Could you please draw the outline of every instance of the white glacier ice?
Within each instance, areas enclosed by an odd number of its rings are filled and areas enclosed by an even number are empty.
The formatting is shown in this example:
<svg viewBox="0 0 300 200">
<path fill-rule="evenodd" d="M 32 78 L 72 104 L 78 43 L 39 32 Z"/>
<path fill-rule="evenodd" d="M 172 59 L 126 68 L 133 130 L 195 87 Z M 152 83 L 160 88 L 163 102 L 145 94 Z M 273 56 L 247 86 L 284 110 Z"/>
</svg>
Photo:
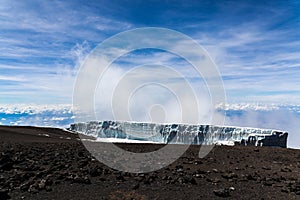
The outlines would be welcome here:
<svg viewBox="0 0 300 200">
<path fill-rule="evenodd" d="M 91 136 L 99 140 L 107 138 L 114 139 L 124 139 L 132 141 L 160 143 L 185 144 L 198 144 L 210 145 L 214 144 L 227 145 L 234 145 L 236 144 L 262 146 L 273 146 L 286 147 L 288 133 L 283 131 L 269 129 L 265 129 L 244 127 L 223 126 L 207 125 L 174 124 L 166 124 L 148 123 L 138 122 L 116 121 L 92 121 L 88 122 L 70 124 L 70 130 L 89 136 Z"/>
</svg>

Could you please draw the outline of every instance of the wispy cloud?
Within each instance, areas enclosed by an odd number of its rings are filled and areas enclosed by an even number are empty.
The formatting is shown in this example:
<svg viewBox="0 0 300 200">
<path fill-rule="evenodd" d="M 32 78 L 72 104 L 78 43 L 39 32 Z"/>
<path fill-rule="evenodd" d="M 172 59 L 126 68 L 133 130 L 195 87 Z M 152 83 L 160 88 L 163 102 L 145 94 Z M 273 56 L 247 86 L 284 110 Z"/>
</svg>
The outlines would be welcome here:
<svg viewBox="0 0 300 200">
<path fill-rule="evenodd" d="M 50 101 L 60 102 L 64 100 L 66 102 L 71 102 L 72 89 L 75 76 L 80 65 L 89 51 L 98 43 L 104 39 L 107 34 L 116 33 L 122 30 L 128 29 L 131 25 L 125 21 L 113 19 L 99 14 L 98 10 L 88 6 L 83 6 L 78 2 L 66 2 L 54 1 L 50 2 L 32 1 L 26 3 L 18 1 L 3 1 L 0 6 L 0 22 L 1 26 L 0 35 L 0 79 L 1 83 L 0 102 L 28 102 L 31 95 L 31 101 L 38 103 L 44 103 L 47 95 Z"/>
<path fill-rule="evenodd" d="M 173 28 L 177 30 L 181 30 L 194 38 L 206 48 L 219 67 L 223 77 L 230 101 L 240 101 L 239 95 L 243 90 L 248 92 L 247 96 L 244 91 L 243 96 L 254 99 L 258 96 L 268 98 L 268 91 L 279 92 L 275 97 L 282 102 L 281 95 L 283 91 L 293 91 L 293 96 L 299 96 L 294 100 L 298 100 L 300 95 L 296 94 L 300 85 L 298 76 L 300 59 L 299 52 L 299 21 L 293 19 L 298 16 L 292 4 L 282 5 L 278 2 L 262 5 L 258 3 L 252 4 L 244 2 L 234 3 L 235 10 L 232 10 L 233 2 L 221 3 L 199 3 L 193 2 L 190 6 L 183 4 L 173 5 L 163 2 L 158 7 L 146 4 L 140 6 L 150 6 L 156 12 L 149 10 L 139 11 L 129 5 L 124 7 L 123 3 L 114 6 L 109 2 L 102 2 L 101 7 L 97 3 L 83 4 L 76 1 L 68 2 L 55 1 L 49 2 L 32 1 L 28 2 L 12 1 L 3 1 L 0 6 L 0 21 L 1 25 L 0 38 L 0 72 L 3 77 L 12 79 L 12 73 L 23 74 L 26 79 L 30 76 L 29 81 L 18 86 L 36 89 L 40 85 L 40 89 L 46 94 L 45 90 L 54 91 L 60 88 L 68 89 L 66 93 L 70 92 L 76 70 L 80 64 L 76 56 L 81 58 L 87 54 L 85 50 L 78 48 L 78 44 L 90 50 L 104 39 L 120 31 L 139 26 L 154 25 Z M 137 59 L 148 63 L 153 58 L 159 63 L 166 63 L 173 66 L 192 77 L 194 73 L 179 59 L 175 59 L 161 52 L 147 58 L 138 55 L 128 56 L 124 62 L 135 64 Z M 58 84 L 53 82 L 62 82 L 62 74 L 66 74 L 65 83 Z M 192 20 L 186 13 L 192 14 L 196 20 Z M 152 13 L 152 21 L 148 19 Z M 134 17 L 134 13 L 140 17 Z M 181 23 L 177 22 L 180 18 Z M 62 94 L 62 90 L 58 95 Z"/>
<path fill-rule="evenodd" d="M 246 96 L 248 100 L 252 101 L 267 100 L 271 102 L 285 101 L 289 95 L 293 96 L 292 101 L 296 102 L 300 100 L 300 81 L 299 77 L 300 69 L 300 58 L 299 39 L 296 35 L 300 33 L 299 22 L 294 24 L 295 26 L 287 28 L 283 26 L 278 26 L 278 28 L 273 28 L 290 10 L 282 10 L 278 8 L 278 14 L 270 18 L 266 17 L 264 21 L 253 20 L 229 29 L 225 29 L 215 34 L 207 33 L 198 33 L 197 37 L 199 42 L 207 49 L 218 65 L 224 80 L 228 95 L 229 101 L 244 101 Z M 287 97 L 282 95 L 285 90 Z M 268 97 L 272 92 L 272 98 Z"/>
</svg>

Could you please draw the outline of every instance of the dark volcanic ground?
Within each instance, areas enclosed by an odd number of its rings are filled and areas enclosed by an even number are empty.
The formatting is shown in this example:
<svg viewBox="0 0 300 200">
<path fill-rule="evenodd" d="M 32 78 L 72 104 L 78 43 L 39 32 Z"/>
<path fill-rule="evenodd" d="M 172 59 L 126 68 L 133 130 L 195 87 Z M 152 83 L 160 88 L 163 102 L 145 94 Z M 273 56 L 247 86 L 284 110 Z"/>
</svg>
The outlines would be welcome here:
<svg viewBox="0 0 300 200">
<path fill-rule="evenodd" d="M 144 174 L 134 174 L 121 172 L 111 169 L 94 159 L 78 139 L 78 135 L 57 129 L 45 128 L 0 126 L 0 200 L 9 198 L 16 199 L 187 199 L 300 199 L 300 150 L 265 147 L 237 147 L 217 146 L 203 159 L 198 158 L 199 146 L 191 146 L 183 156 L 171 165 L 155 172 Z M 140 152 L 150 151 L 161 148 L 161 145 L 147 144 L 119 144 L 118 146 L 131 151 Z"/>
</svg>

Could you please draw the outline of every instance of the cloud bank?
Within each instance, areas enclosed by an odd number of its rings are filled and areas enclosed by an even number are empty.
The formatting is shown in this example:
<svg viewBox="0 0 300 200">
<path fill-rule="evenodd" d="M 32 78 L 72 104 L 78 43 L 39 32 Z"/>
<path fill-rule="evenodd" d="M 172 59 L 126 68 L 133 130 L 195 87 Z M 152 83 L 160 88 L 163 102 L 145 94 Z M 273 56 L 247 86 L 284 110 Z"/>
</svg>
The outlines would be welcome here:
<svg viewBox="0 0 300 200">
<path fill-rule="evenodd" d="M 242 104 L 229 104 L 225 105 L 218 105 L 216 108 L 220 115 L 224 115 L 226 120 L 224 125 L 234 126 L 253 127 L 258 128 L 275 129 L 289 132 L 288 143 L 288 147 L 293 148 L 300 148 L 299 122 L 300 118 L 300 105 L 286 106 L 288 105 L 273 105 L 269 107 L 268 105 Z M 29 105 L 0 105 L 0 121 L 1 125 L 22 125 L 39 126 L 60 127 L 65 128 L 74 122 L 74 116 L 72 110 L 72 105 L 65 104 L 57 105 Z M 154 107 L 152 111 L 162 115 L 161 108 Z M 142 111 L 135 116 L 146 116 Z M 137 104 L 137 108 L 143 110 L 142 104 Z M 145 118 L 146 122 L 149 118 Z M 173 104 L 167 104 L 171 106 Z M 149 111 L 146 108 L 145 111 Z M 134 111 L 132 115 L 135 115 Z"/>
</svg>

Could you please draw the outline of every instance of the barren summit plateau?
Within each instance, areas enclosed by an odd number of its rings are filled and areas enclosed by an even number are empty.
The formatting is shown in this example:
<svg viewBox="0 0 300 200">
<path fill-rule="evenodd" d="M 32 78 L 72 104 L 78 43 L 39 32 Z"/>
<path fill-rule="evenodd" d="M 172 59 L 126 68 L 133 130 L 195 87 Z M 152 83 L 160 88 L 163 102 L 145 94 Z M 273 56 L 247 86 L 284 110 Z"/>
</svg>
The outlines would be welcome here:
<svg viewBox="0 0 300 200">
<path fill-rule="evenodd" d="M 139 174 L 121 172 L 111 169 L 93 158 L 80 141 L 78 134 L 73 133 L 59 129 L 48 128 L 26 127 L 0 126 L 0 183 L 1 187 L 0 194 L 0 199 L 128 199 L 244 199 L 300 199 L 300 151 L 295 149 L 260 146 L 217 146 L 204 158 L 198 159 L 199 145 L 191 145 L 186 153 L 172 164 L 155 172 Z M 135 152 L 149 152 L 161 148 L 164 144 L 126 144 L 118 143 L 117 145 L 123 149 Z"/>
</svg>

